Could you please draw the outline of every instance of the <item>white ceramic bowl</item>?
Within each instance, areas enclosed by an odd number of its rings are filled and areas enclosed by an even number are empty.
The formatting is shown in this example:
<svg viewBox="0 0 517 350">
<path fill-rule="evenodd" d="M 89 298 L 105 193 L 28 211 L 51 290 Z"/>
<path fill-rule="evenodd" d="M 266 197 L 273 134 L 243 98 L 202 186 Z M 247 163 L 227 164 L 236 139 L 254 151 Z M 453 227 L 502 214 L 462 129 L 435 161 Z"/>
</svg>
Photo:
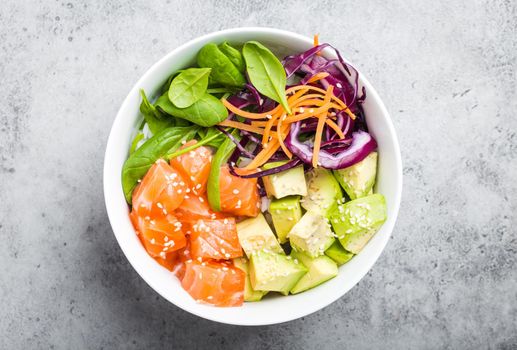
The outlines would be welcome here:
<svg viewBox="0 0 517 350">
<path fill-rule="evenodd" d="M 399 146 L 393 126 L 387 111 L 378 94 L 361 73 L 359 83 L 366 88 L 367 97 L 364 108 L 369 129 L 377 141 L 379 150 L 379 163 L 376 190 L 387 198 L 388 218 L 380 230 L 360 253 L 345 265 L 341 266 L 337 277 L 313 289 L 297 295 L 269 297 L 259 302 L 246 303 L 241 307 L 221 308 L 198 304 L 183 290 L 178 279 L 151 258 L 140 243 L 130 222 L 121 184 L 121 169 L 127 157 L 130 143 L 142 118 L 139 112 L 140 97 L 138 90 L 142 88 L 152 97 L 171 73 L 194 63 L 196 54 L 201 47 L 210 42 L 221 42 L 226 40 L 232 43 L 241 43 L 251 40 L 258 40 L 280 55 L 296 53 L 306 50 L 313 45 L 313 39 L 286 31 L 267 28 L 236 28 L 209 34 L 191 41 L 172 51 L 151 67 L 133 87 L 124 101 L 115 119 L 108 141 L 104 165 L 104 187 L 105 201 L 110 222 L 117 240 L 128 260 L 141 277 L 158 293 L 173 304 L 191 313 L 207 319 L 219 322 L 238 325 L 264 325 L 284 322 L 305 316 L 323 308 L 341 297 L 356 284 L 372 267 L 380 255 L 388 241 L 394 226 L 399 208 L 402 185 L 402 170 Z M 332 57 L 331 51 L 325 51 L 325 55 Z"/>
</svg>

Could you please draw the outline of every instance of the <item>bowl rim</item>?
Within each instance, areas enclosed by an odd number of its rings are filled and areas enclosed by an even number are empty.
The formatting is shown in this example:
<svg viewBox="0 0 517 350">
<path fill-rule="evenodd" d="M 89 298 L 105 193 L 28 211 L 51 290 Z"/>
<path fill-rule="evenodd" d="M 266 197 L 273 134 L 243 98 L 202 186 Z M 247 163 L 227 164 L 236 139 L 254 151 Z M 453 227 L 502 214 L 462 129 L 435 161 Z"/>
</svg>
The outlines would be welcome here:
<svg viewBox="0 0 517 350">
<path fill-rule="evenodd" d="M 259 34 L 275 36 L 279 35 L 294 38 L 311 44 L 313 39 L 297 33 L 279 29 L 264 27 L 238 27 L 213 32 L 200 36 L 188 41 L 169 52 L 150 67 L 138 80 L 133 86 L 121 105 L 114 120 L 109 134 L 105 153 L 103 169 L 103 187 L 106 209 L 112 230 L 121 249 L 131 265 L 142 279 L 156 292 L 169 302 L 186 311 L 202 318 L 221 323 L 248 326 L 253 326 L 283 323 L 306 316 L 324 308 L 343 296 L 352 288 L 369 272 L 384 250 L 391 235 L 399 212 L 402 190 L 402 162 L 398 139 L 390 116 L 383 102 L 377 92 L 365 76 L 358 70 L 361 84 L 368 90 L 369 97 L 373 98 L 385 119 L 394 149 L 396 176 L 396 187 L 394 197 L 394 206 L 391 211 L 391 217 L 384 224 L 388 232 L 381 243 L 381 248 L 374 252 L 368 262 L 368 266 L 359 273 L 349 288 L 344 288 L 342 293 L 334 297 L 304 306 L 302 311 L 298 310 L 282 317 L 278 316 L 265 322 L 255 322 L 251 320 L 244 321 L 221 317 L 191 309 L 186 305 L 182 305 L 171 300 L 151 281 L 141 272 L 142 268 L 137 264 L 137 259 L 131 256 L 122 242 L 123 238 L 121 231 L 120 224 L 115 221 L 115 206 L 120 205 L 114 198 L 108 179 L 112 176 L 110 168 L 114 150 L 115 139 L 114 134 L 124 118 L 123 112 L 131 102 L 132 95 L 139 90 L 142 83 L 172 57 L 187 48 L 212 39 L 218 39 L 225 35 L 234 34 L 244 34 L 255 35 Z"/>
</svg>

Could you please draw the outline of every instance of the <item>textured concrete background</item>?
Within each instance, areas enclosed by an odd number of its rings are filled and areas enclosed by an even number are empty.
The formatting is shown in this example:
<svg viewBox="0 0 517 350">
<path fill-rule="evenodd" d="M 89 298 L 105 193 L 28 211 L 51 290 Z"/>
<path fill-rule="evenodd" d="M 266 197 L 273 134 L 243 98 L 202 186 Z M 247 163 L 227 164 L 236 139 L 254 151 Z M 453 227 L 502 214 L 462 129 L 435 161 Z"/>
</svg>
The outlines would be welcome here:
<svg viewBox="0 0 517 350">
<path fill-rule="evenodd" d="M 2 0 L 0 7 L 0 301 L 0 349 L 59 348 L 156 348 L 321 349 L 487 348 L 517 349 L 517 114 L 517 5 L 515 1 L 297 1 L 84 1 L 40 1 Z M 372 271 L 347 295 L 322 311 L 291 323 L 267 327 L 239 328 L 205 321 L 176 308 L 154 293 L 129 265 L 114 239 L 104 208 L 101 181 L 104 148 L 113 119 L 128 90 L 150 65 L 175 47 L 202 34 L 229 27 L 256 25 L 282 28 L 308 35 L 319 32 L 323 41 L 332 42 L 371 79 L 391 112 L 401 143 L 405 177 L 402 207 L 392 240 Z"/>
</svg>

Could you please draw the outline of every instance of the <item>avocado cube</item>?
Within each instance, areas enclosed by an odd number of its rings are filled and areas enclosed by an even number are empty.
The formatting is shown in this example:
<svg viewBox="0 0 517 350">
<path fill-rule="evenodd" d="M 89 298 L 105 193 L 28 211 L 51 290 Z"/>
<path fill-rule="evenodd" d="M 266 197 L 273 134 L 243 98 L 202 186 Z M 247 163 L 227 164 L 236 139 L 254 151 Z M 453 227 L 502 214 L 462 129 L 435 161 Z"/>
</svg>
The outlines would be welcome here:
<svg viewBox="0 0 517 350">
<path fill-rule="evenodd" d="M 338 170 L 334 170 L 334 175 L 347 194 L 352 200 L 363 197 L 369 194 L 375 184 L 377 165 L 378 156 L 377 152 L 371 152 L 368 156 L 361 161 L 349 167 Z"/>
<path fill-rule="evenodd" d="M 290 256 L 262 251 L 258 251 L 253 253 L 250 259 L 250 278 L 252 287 L 256 290 L 271 291 L 275 291 L 280 292 L 286 295 L 307 271 L 304 265 L 296 260 L 292 259 Z"/>
<path fill-rule="evenodd" d="M 310 212 L 306 212 L 290 231 L 288 235 L 291 245 L 294 250 L 303 252 L 313 258 L 324 254 L 324 252 L 334 241 L 334 235 L 326 218 L 318 214 Z"/>
<path fill-rule="evenodd" d="M 280 243 L 285 243 L 287 240 L 287 235 L 294 225 L 300 220 L 302 213 L 300 205 L 300 201 L 298 196 L 289 196 L 279 199 L 274 199 L 271 201 L 269 209 L 277 236 Z"/>
<path fill-rule="evenodd" d="M 246 219 L 236 224 L 236 226 L 239 242 L 247 256 L 250 257 L 252 253 L 258 250 L 266 250 L 277 253 L 284 253 L 281 247 L 269 225 L 261 212 L 257 217 Z"/>
<path fill-rule="evenodd" d="M 385 221 L 387 217 L 385 197 L 381 194 L 373 194 L 368 196 L 353 200 L 340 205 L 333 211 L 330 217 L 331 223 L 343 248 L 352 253 L 358 254 L 378 230 Z"/>
<path fill-rule="evenodd" d="M 246 275 L 245 280 L 244 297 L 244 301 L 260 301 L 264 295 L 268 293 L 267 291 L 254 290 L 251 284 L 249 273 L 249 260 L 244 257 L 240 257 L 242 258 L 237 258 L 233 259 L 233 265 L 245 272 Z"/>
<path fill-rule="evenodd" d="M 262 178 L 268 197 L 274 197 L 278 199 L 281 198 L 292 195 L 298 195 L 305 196 L 307 192 L 303 166 L 301 165 L 273 175 L 265 176 Z M 263 165 L 263 169 L 265 170 L 281 166 L 287 162 L 283 161 L 281 162 L 274 162 Z"/>
<path fill-rule="evenodd" d="M 325 216 L 337 205 L 337 200 L 342 198 L 342 192 L 339 184 L 331 171 L 321 168 L 316 168 L 306 173 L 307 191 L 307 196 L 304 196 L 301 202 L 302 207 L 306 210 Z"/>
<path fill-rule="evenodd" d="M 334 261 L 325 255 L 320 256 L 315 258 L 311 258 L 303 253 L 292 251 L 291 257 L 301 262 L 308 270 L 308 271 L 296 284 L 290 291 L 293 295 L 315 287 L 338 275 L 338 266 Z"/>
<path fill-rule="evenodd" d="M 326 255 L 336 262 L 339 266 L 344 264 L 350 260 L 351 260 L 354 255 L 354 254 L 344 249 L 339 242 L 339 241 L 336 240 L 325 252 L 325 256 Z"/>
</svg>

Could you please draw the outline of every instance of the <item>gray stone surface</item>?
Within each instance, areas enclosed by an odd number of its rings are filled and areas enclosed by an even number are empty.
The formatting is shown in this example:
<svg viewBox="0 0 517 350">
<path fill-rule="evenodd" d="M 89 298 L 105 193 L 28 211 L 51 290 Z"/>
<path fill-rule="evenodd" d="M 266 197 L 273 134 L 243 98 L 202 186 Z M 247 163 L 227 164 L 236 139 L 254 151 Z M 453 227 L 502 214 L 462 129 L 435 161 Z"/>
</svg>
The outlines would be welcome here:
<svg viewBox="0 0 517 350">
<path fill-rule="evenodd" d="M 517 115 L 517 5 L 515 1 L 285 1 L 72 1 L 41 1 L 3 0 L 0 5 L 0 303 L 0 349 L 58 348 L 209 348 L 266 349 L 472 348 L 517 349 Z M 150 65 L 176 46 L 200 35 L 223 28 L 252 25 L 277 27 L 310 35 L 319 31 L 322 40 L 333 43 L 369 77 L 387 104 L 399 135 L 404 163 L 404 191 L 399 219 L 388 247 L 371 272 L 347 295 L 322 311 L 291 323 L 269 327 L 241 328 L 217 324 L 192 316 L 165 301 L 150 289 L 129 265 L 114 239 L 104 208 L 101 177 L 104 149 L 113 117 L 129 89 Z"/>
</svg>

